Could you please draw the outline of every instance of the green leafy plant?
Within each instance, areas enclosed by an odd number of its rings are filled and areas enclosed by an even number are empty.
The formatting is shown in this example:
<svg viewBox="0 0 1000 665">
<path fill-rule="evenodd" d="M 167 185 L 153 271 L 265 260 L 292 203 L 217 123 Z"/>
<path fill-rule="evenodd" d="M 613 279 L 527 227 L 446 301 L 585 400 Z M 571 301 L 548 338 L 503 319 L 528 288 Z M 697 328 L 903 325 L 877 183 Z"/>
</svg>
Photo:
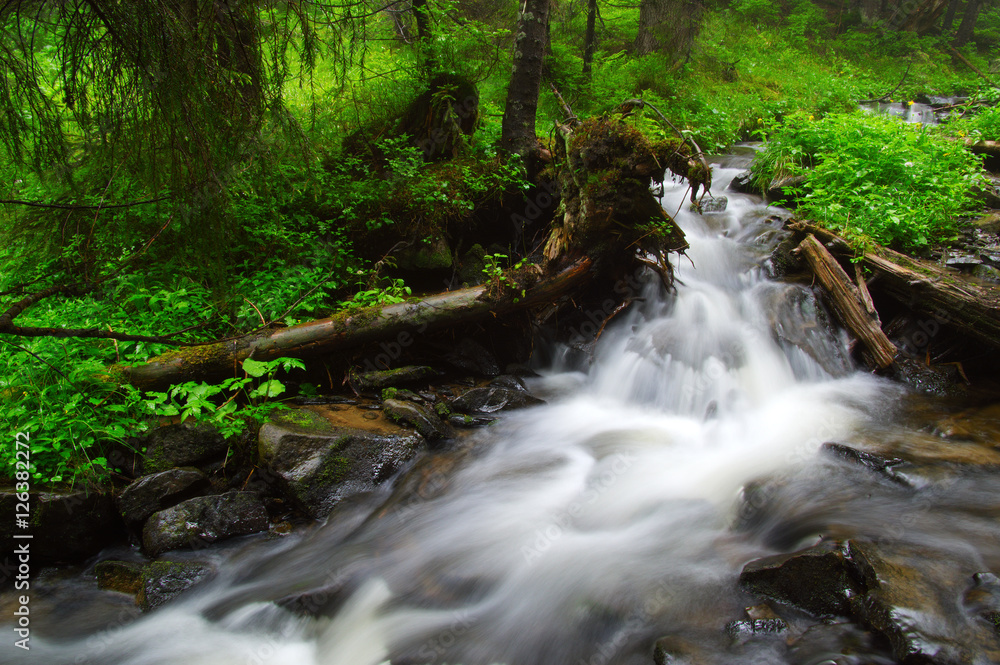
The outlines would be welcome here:
<svg viewBox="0 0 1000 665">
<path fill-rule="evenodd" d="M 805 182 L 792 190 L 799 212 L 856 241 L 870 240 L 908 250 L 919 250 L 934 242 L 948 241 L 955 236 L 958 216 L 975 209 L 974 190 L 984 181 L 979 161 L 961 145 L 928 128 L 904 123 L 889 117 L 858 113 L 834 114 L 819 120 L 804 114 L 794 115 L 783 126 L 775 128 L 751 169 L 757 182 L 765 186 L 778 176 L 801 176 Z"/>
</svg>

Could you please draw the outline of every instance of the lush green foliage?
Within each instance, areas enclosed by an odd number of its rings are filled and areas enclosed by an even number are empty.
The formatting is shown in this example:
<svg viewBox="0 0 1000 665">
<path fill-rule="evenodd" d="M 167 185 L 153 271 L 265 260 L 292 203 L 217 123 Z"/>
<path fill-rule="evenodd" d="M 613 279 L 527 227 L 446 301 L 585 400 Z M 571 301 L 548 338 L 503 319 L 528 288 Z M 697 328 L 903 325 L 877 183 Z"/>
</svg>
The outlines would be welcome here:
<svg viewBox="0 0 1000 665">
<path fill-rule="evenodd" d="M 804 185 L 793 189 L 800 215 L 808 216 L 853 239 L 873 241 L 906 249 L 920 249 L 931 243 L 950 240 L 955 234 L 958 216 L 974 208 L 973 191 L 983 180 L 979 161 L 962 144 L 948 139 L 930 128 L 902 122 L 888 116 L 874 116 L 858 112 L 853 114 L 833 114 L 819 120 L 806 115 L 795 115 L 771 133 L 764 149 L 754 163 L 753 172 L 758 183 L 765 185 L 778 176 L 804 176 Z"/>
</svg>

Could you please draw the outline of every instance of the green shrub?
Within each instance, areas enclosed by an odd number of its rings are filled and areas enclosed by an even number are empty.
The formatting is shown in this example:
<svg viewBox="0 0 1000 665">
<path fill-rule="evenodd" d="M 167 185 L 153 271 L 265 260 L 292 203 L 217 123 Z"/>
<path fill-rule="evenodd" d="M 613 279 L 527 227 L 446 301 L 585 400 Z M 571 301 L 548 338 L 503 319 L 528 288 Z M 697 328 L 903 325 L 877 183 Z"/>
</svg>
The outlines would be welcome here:
<svg viewBox="0 0 1000 665">
<path fill-rule="evenodd" d="M 751 168 L 758 183 L 766 186 L 774 177 L 804 175 L 805 185 L 793 190 L 800 215 L 809 217 L 856 241 L 872 240 L 902 249 L 919 250 L 934 242 L 947 241 L 955 237 L 958 216 L 977 207 L 972 192 L 983 180 L 980 162 L 961 145 L 931 128 L 904 123 L 889 117 L 858 113 L 830 115 L 820 120 L 801 114 L 795 115 L 774 131 Z"/>
</svg>

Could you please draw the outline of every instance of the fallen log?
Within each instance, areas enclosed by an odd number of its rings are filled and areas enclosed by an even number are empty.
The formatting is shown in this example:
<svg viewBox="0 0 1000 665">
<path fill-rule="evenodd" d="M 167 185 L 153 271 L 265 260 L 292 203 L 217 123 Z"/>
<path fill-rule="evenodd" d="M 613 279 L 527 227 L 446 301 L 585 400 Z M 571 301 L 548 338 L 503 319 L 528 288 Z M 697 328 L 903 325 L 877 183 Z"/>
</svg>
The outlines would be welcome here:
<svg viewBox="0 0 1000 665">
<path fill-rule="evenodd" d="M 878 277 L 878 286 L 883 291 L 910 308 L 932 316 L 938 324 L 948 324 L 970 336 L 1000 349 L 1000 287 L 974 283 L 964 279 L 956 272 L 885 248 L 863 255 L 862 264 Z"/>
<path fill-rule="evenodd" d="M 406 333 L 420 333 L 443 326 L 470 323 L 489 317 L 549 304 L 579 287 L 590 279 L 592 260 L 583 257 L 558 273 L 524 289 L 514 287 L 515 276 L 501 284 L 496 282 L 433 295 L 419 300 L 343 313 L 332 317 L 283 328 L 268 329 L 234 339 L 171 350 L 140 365 L 112 367 L 112 371 L 123 380 L 141 389 L 150 389 L 184 381 L 236 374 L 243 360 L 250 358 L 261 361 L 284 357 L 307 357 L 344 350 L 369 342 L 387 339 Z"/>
<path fill-rule="evenodd" d="M 837 317 L 848 330 L 861 341 L 872 355 L 875 366 L 881 369 L 887 368 L 893 364 L 897 349 L 880 328 L 877 317 L 872 316 L 865 308 L 862 297 L 838 262 L 815 236 L 808 234 L 797 249 L 807 261 L 823 288 Z"/>
</svg>

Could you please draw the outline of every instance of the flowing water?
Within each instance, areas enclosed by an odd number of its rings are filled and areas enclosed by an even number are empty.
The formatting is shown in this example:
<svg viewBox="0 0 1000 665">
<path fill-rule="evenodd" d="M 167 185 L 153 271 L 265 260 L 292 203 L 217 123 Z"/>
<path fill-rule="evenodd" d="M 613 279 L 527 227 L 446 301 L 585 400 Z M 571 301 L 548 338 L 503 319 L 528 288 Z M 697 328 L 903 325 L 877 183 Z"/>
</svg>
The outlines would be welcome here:
<svg viewBox="0 0 1000 665">
<path fill-rule="evenodd" d="M 92 577 L 50 581 L 51 597 L 37 600 L 31 654 L 0 653 L 5 662 L 159 665 L 362 665 L 416 663 L 551 665 L 651 664 L 653 641 L 668 634 L 703 663 L 891 663 L 885 644 L 855 639 L 850 658 L 842 645 L 794 651 L 777 639 L 734 645 L 723 628 L 756 601 L 737 590 L 741 566 L 758 557 L 811 545 L 818 537 L 885 536 L 922 545 L 973 570 L 1000 569 L 996 474 L 955 472 L 955 466 L 915 466 L 908 472 L 924 490 L 920 493 L 819 452 L 823 442 L 897 442 L 898 447 L 932 445 L 941 438 L 911 414 L 939 408 L 892 383 L 851 367 L 846 337 L 830 325 L 808 287 L 768 280 L 765 259 L 781 227 L 756 198 L 730 193 L 727 212 L 699 216 L 687 210 L 684 184 L 667 184 L 663 205 L 677 215 L 692 245 L 687 257 L 677 258 L 675 294 L 645 274 L 624 285 L 638 303 L 607 326 L 586 367 L 564 348 L 551 349 L 552 362 L 532 387 L 549 404 L 509 415 L 453 451 L 423 465 L 423 490 L 399 489 L 387 503 L 385 493 L 341 509 L 323 526 L 275 540 L 243 539 L 207 552 L 173 554 L 175 559 L 212 557 L 219 571 L 215 579 L 151 614 L 139 617 L 126 598 L 93 590 Z M 274 601 L 318 588 L 305 602 L 324 610 L 319 618 L 289 611 Z M 750 489 L 768 478 L 778 489 L 761 502 L 750 500 Z M 722 188 L 744 163 L 718 163 L 715 178 Z M 789 612 L 793 625 L 817 622 Z"/>
</svg>

